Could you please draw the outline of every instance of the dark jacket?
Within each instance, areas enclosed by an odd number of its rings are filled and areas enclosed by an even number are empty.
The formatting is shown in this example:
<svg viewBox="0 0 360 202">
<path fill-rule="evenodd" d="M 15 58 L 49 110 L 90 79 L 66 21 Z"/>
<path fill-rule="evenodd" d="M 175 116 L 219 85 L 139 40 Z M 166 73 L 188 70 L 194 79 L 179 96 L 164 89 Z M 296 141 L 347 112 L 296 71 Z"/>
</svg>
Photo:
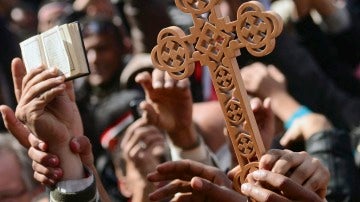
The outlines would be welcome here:
<svg viewBox="0 0 360 202">
<path fill-rule="evenodd" d="M 355 165 L 352 147 L 351 147 L 349 135 L 343 131 L 337 130 L 332 130 L 315 134 L 306 141 L 306 151 L 311 155 L 319 159 L 330 171 L 330 182 L 329 182 L 326 199 L 330 202 L 341 202 L 360 201 L 360 194 L 359 190 L 360 184 L 360 175 Z"/>
</svg>

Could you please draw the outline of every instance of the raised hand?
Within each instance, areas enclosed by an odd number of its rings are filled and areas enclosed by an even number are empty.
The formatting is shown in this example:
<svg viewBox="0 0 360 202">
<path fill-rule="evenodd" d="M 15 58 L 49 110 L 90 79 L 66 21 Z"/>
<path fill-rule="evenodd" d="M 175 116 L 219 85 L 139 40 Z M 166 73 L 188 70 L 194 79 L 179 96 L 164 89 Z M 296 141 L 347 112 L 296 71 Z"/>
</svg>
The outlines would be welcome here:
<svg viewBox="0 0 360 202">
<path fill-rule="evenodd" d="M 49 151 L 65 159 L 61 165 L 66 171 L 64 177 L 66 179 L 75 179 L 83 177 L 83 170 L 80 159 L 77 155 L 72 154 L 68 145 L 71 138 L 75 135 L 83 135 L 83 130 L 80 116 L 75 103 L 75 98 L 71 82 L 64 83 L 64 76 L 58 76 L 57 70 L 46 70 L 42 67 L 37 68 L 26 74 L 24 65 L 19 58 L 13 60 L 12 65 L 12 73 L 14 82 L 16 97 L 18 101 L 18 105 L 16 109 L 16 117 L 25 124 L 30 131 L 40 139 L 49 145 Z M 27 135 L 23 129 L 24 134 L 22 137 Z"/>
<path fill-rule="evenodd" d="M 151 182 L 158 183 L 171 182 L 159 188 L 154 192 L 149 195 L 151 200 L 157 200 L 172 199 L 172 201 L 235 201 L 245 201 L 247 199 L 232 189 L 232 183 L 220 169 L 189 160 L 167 162 L 158 166 L 155 172 L 149 174 L 147 179 Z"/>
<path fill-rule="evenodd" d="M 164 135 L 164 133 L 157 128 L 152 125 L 148 125 L 144 119 L 140 118 L 128 127 L 120 141 L 120 150 L 122 158 L 128 163 L 125 164 L 134 164 L 133 170 L 137 170 L 137 171 L 145 181 L 146 177 L 149 172 L 154 170 L 157 165 L 161 163 L 161 159 L 163 159 L 166 147 L 166 141 Z"/>
<path fill-rule="evenodd" d="M 265 170 L 259 170 L 253 172 L 248 175 L 248 179 L 251 179 L 252 183 L 246 183 L 242 184 L 241 189 L 242 193 L 247 196 L 259 202 L 284 202 L 299 201 L 306 202 L 310 201 L 317 202 L 323 202 L 327 200 L 321 198 L 314 192 L 310 190 L 305 188 L 301 185 L 295 182 L 290 178 L 280 174 Z M 279 189 L 282 192 L 279 195 Z M 271 187 L 271 189 L 268 188 Z"/>
<path fill-rule="evenodd" d="M 267 98 L 262 102 L 259 98 L 255 97 L 250 100 L 250 104 L 260 131 L 264 145 L 267 151 L 271 146 L 272 142 L 276 134 L 275 133 L 275 117 L 272 111 L 271 106 L 271 99 Z"/>
<path fill-rule="evenodd" d="M 324 131 L 333 129 L 333 127 L 329 120 L 324 116 L 325 115 L 315 113 L 311 113 L 311 114 L 306 115 L 295 120 L 289 129 L 288 129 L 280 140 L 281 145 L 286 147 L 292 143 L 300 140 L 305 141 L 311 137 L 313 135 L 319 132 L 323 132 Z"/>
<path fill-rule="evenodd" d="M 288 178 L 284 178 L 278 182 L 269 180 L 264 180 L 267 182 L 262 184 L 265 187 L 269 187 L 264 184 L 271 183 L 270 184 L 275 183 L 279 186 L 274 186 L 275 190 L 282 191 L 289 188 L 282 183 L 289 183 L 288 180 L 293 181 L 290 183 L 295 183 L 299 185 L 304 189 L 308 190 L 317 194 L 321 199 L 325 199 L 327 187 L 330 177 L 329 171 L 322 165 L 318 159 L 312 157 L 305 152 L 294 152 L 287 150 L 269 150 L 265 155 L 261 157 L 259 164 L 259 168 L 264 170 L 270 171 L 273 173 L 282 175 Z M 288 191 L 285 193 L 306 193 L 304 192 L 299 192 L 299 186 L 291 185 L 295 189 L 292 191 Z M 283 195 L 291 199 L 298 200 L 297 197 L 300 195 Z M 263 176 L 269 172 L 264 171 L 262 176 L 261 180 L 267 179 L 268 176 Z M 254 181 L 259 181 L 255 179 L 255 178 L 259 176 L 256 176 L 255 175 Z M 276 175 L 271 174 L 272 177 Z"/>
<path fill-rule="evenodd" d="M 254 63 L 241 69 L 241 73 L 243 78 L 245 87 L 249 94 L 256 96 L 262 99 L 267 97 L 271 97 L 280 92 L 286 92 L 286 81 L 284 75 L 275 67 L 271 65 L 268 67 L 261 63 Z"/>
<path fill-rule="evenodd" d="M 193 145 L 198 139 L 192 119 L 192 98 L 188 79 L 180 80 L 181 81 L 175 80 L 168 75 L 168 73 L 157 69 L 153 69 L 152 78 L 148 72 L 143 72 L 137 75 L 136 80 L 144 88 L 146 95 L 146 101 L 141 103 L 140 106 L 145 111 L 144 116 L 148 119 L 149 123 L 153 124 L 167 131 L 174 144 L 182 148 L 185 148 L 189 145 Z"/>
<path fill-rule="evenodd" d="M 32 132 L 39 136 L 42 140 L 51 142 L 50 138 L 55 136 L 50 136 L 46 133 L 53 132 L 62 131 L 71 133 L 71 135 L 82 135 L 83 133 L 81 119 L 75 103 L 74 96 L 68 91 L 72 92 L 72 85 L 70 82 L 64 83 L 64 76 L 58 76 L 58 72 L 54 69 L 50 70 L 45 70 L 42 68 L 37 68 L 26 75 L 23 79 L 21 93 L 21 97 L 19 98 L 16 113 L 17 118 L 23 122 L 25 122 Z M 63 140 L 64 135 L 59 134 L 59 137 L 54 138 L 56 141 Z"/>
</svg>

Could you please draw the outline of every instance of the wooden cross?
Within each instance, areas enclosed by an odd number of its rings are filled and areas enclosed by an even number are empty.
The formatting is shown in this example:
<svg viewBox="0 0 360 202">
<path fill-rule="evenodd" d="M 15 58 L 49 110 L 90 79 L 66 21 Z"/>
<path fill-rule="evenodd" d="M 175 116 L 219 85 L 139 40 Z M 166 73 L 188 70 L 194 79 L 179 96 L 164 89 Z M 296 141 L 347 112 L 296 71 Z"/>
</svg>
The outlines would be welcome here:
<svg viewBox="0 0 360 202">
<path fill-rule="evenodd" d="M 222 0 L 175 0 L 176 6 L 184 12 L 192 15 L 194 25 L 190 29 L 190 34 L 186 35 L 180 28 L 174 26 L 166 28 L 160 31 L 157 40 L 157 46 L 154 47 L 151 53 L 152 61 L 155 67 L 168 72 L 174 79 L 182 79 L 189 76 L 194 72 L 195 62 L 200 62 L 202 66 L 207 66 L 210 71 L 213 84 L 225 118 L 227 131 L 236 155 L 240 168 L 234 179 L 234 186 L 236 190 L 240 192 L 241 183 L 245 182 L 246 175 L 258 168 L 258 161 L 265 150 L 244 86 L 236 59 L 240 54 L 240 48 L 246 48 L 253 56 L 263 56 L 270 53 L 274 49 L 275 43 L 275 38 L 282 32 L 282 22 L 280 18 L 276 13 L 265 11 L 263 7 L 259 2 L 253 1 L 244 3 L 238 8 L 237 15 L 237 20 L 230 22 L 229 18 L 221 15 L 219 4 Z"/>
</svg>

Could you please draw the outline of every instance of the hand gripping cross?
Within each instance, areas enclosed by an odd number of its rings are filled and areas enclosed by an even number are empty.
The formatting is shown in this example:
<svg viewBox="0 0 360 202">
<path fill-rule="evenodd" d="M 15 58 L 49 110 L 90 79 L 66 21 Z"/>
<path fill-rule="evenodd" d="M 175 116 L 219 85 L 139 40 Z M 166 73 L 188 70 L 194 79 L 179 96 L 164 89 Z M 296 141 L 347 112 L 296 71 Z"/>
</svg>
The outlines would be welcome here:
<svg viewBox="0 0 360 202">
<path fill-rule="evenodd" d="M 227 130 L 239 164 L 241 168 L 236 175 L 234 181 L 234 186 L 236 190 L 240 192 L 241 183 L 245 182 L 246 175 L 258 168 L 258 161 L 265 150 L 244 86 L 236 60 L 236 56 L 240 56 L 240 48 L 246 48 L 252 55 L 260 57 L 270 53 L 274 49 L 275 43 L 275 37 L 281 33 L 282 27 L 282 22 L 280 18 L 276 13 L 270 12 L 264 12 L 263 6 L 259 3 L 254 1 L 244 3 L 238 8 L 237 15 L 237 20 L 230 22 L 229 18 L 221 15 L 219 7 L 220 0 L 175 0 L 177 7 L 184 12 L 192 15 L 194 25 L 190 29 L 190 34 L 186 35 L 180 28 L 174 26 L 166 28 L 160 31 L 157 40 L 157 45 L 153 49 L 151 55 L 154 66 L 169 73 L 174 79 L 182 79 L 191 75 L 194 72 L 195 62 L 199 61 L 204 66 L 209 68 L 216 93 L 224 114 Z"/>
</svg>

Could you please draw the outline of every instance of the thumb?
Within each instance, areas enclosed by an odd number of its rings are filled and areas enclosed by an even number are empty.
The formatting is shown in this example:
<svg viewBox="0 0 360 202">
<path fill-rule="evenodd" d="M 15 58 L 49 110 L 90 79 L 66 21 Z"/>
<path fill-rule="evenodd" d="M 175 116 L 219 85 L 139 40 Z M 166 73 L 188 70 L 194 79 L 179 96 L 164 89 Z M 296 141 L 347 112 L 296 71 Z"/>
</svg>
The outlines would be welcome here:
<svg viewBox="0 0 360 202">
<path fill-rule="evenodd" d="M 298 120 L 295 120 L 289 129 L 288 129 L 280 140 L 280 144 L 285 147 L 289 146 L 290 144 L 291 143 L 301 138 L 302 135 L 301 126 Z"/>
<path fill-rule="evenodd" d="M 139 106 L 140 106 L 140 109 L 144 111 L 143 112 L 142 116 L 146 121 L 148 124 L 152 124 L 159 127 L 163 127 L 159 125 L 159 118 L 160 118 L 158 113 L 155 109 L 154 106 L 149 103 L 145 101 L 142 101 Z"/>
<path fill-rule="evenodd" d="M 241 201 L 242 196 L 245 200 L 246 198 L 234 190 L 228 188 L 223 186 L 219 186 L 205 179 L 197 177 L 193 177 L 191 181 L 191 187 L 198 192 L 203 194 L 207 198 L 212 200 L 209 201 L 219 201 L 236 202 Z"/>
<path fill-rule="evenodd" d="M 20 144 L 26 148 L 30 148 L 30 144 L 28 140 L 28 136 L 30 133 L 30 132 L 26 126 L 15 117 L 15 114 L 13 110 L 9 107 L 5 105 L 1 105 L 0 108 L 0 109 L 4 123 L 5 126 L 12 135 L 18 140 Z"/>
<path fill-rule="evenodd" d="M 136 75 L 135 80 L 135 81 L 141 85 L 147 95 L 153 88 L 152 87 L 152 79 L 150 73 L 146 71 L 145 71 L 143 72 L 142 72 Z"/>
<path fill-rule="evenodd" d="M 89 167 L 90 167 L 93 165 L 93 161 L 92 146 L 89 139 L 85 136 L 76 136 L 71 140 L 70 145 L 71 150 L 76 154 L 80 154 L 79 155 L 81 159 L 82 163 Z"/>
<path fill-rule="evenodd" d="M 270 76 L 274 78 L 277 82 L 281 83 L 285 83 L 286 82 L 286 78 L 285 78 L 284 74 L 283 74 L 273 65 L 269 65 L 267 69 L 269 74 L 270 74 Z"/>
</svg>

